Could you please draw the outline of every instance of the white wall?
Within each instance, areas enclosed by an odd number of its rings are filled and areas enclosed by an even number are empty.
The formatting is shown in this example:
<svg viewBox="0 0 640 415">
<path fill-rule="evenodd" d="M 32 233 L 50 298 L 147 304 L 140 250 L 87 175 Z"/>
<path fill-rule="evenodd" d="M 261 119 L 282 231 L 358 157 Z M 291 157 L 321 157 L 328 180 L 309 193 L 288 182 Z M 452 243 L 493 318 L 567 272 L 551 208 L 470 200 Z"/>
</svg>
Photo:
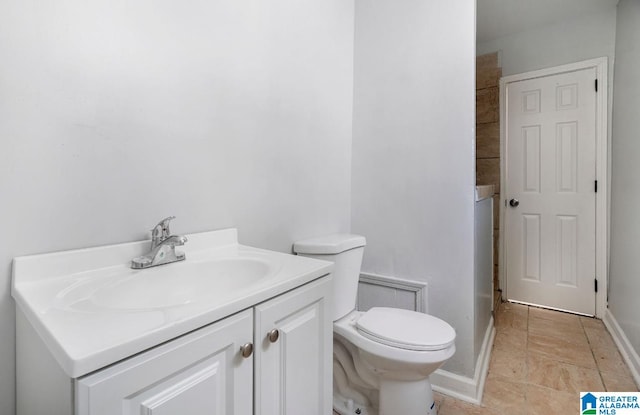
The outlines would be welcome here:
<svg viewBox="0 0 640 415">
<path fill-rule="evenodd" d="M 97 1 L 33 2 L 6 0 L 0 8 L 0 223 L 0 241 L 0 415 L 14 414 L 14 304 L 10 297 L 11 260 L 14 256 L 144 239 L 157 220 L 175 214 L 174 233 L 185 233 L 237 226 L 243 243 L 289 252 L 294 239 L 349 229 L 352 112 L 354 4 L 349 0 L 192 0 L 188 2 L 154 1 L 129 2 Z"/>
<path fill-rule="evenodd" d="M 636 353 L 640 354 L 640 303 L 637 298 L 640 291 L 640 270 L 638 266 L 638 252 L 640 252 L 640 221 L 638 215 L 640 204 L 640 165 L 639 161 L 640 149 L 640 128 L 638 124 L 638 115 L 640 111 L 640 3 L 636 0 L 621 0 L 618 6 L 616 45 L 616 55 L 613 115 L 611 196 L 611 225 L 609 309 L 617 321 Z"/>
<path fill-rule="evenodd" d="M 352 166 L 352 231 L 368 238 L 362 271 L 429 283 L 429 312 L 448 321 L 457 331 L 457 353 L 443 368 L 462 375 L 473 376 L 475 363 L 473 353 L 474 215 L 475 33 L 475 2 L 468 0 L 437 2 L 418 0 L 356 0 L 356 13 L 353 159 Z"/>
<path fill-rule="evenodd" d="M 503 76 L 511 75 L 580 61 L 605 56 L 609 56 L 610 74 L 612 74 L 613 59 L 615 48 L 616 14 L 616 8 L 612 7 L 605 11 L 584 15 L 558 23 L 548 25 L 497 38 L 493 40 L 478 43 L 477 48 L 478 55 L 500 51 L 500 60 Z"/>
</svg>

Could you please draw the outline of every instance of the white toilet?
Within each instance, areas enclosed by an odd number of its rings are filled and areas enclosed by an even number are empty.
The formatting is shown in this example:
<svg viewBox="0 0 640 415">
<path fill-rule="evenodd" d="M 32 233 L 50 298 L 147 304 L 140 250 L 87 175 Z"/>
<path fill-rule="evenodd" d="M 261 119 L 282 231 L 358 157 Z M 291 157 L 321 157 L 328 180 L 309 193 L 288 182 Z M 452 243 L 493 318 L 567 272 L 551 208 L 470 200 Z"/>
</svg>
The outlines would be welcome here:
<svg viewBox="0 0 640 415">
<path fill-rule="evenodd" d="M 363 313 L 355 310 L 360 269 L 366 240 L 362 235 L 336 234 L 295 242 L 294 252 L 301 255 L 335 262 L 333 275 L 334 313 L 334 365 L 334 410 L 342 415 L 352 414 L 359 415 L 436 415 L 436 411 L 429 376 L 455 353 L 455 331 L 449 324 L 435 317 L 418 312 L 399 309 L 378 307 Z"/>
</svg>

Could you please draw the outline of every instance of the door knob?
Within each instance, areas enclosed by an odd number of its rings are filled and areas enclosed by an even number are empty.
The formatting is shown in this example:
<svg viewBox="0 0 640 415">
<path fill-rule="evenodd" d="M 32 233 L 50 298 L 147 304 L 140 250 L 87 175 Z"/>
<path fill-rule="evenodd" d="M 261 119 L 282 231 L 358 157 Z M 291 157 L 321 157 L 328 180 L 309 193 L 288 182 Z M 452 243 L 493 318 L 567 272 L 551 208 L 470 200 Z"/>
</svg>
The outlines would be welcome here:
<svg viewBox="0 0 640 415">
<path fill-rule="evenodd" d="M 241 355 L 245 358 L 247 358 L 251 356 L 253 352 L 253 344 L 251 343 L 247 343 L 240 347 Z"/>
<path fill-rule="evenodd" d="M 269 331 L 267 335 L 268 340 L 272 343 L 274 343 L 278 340 L 279 336 L 279 331 L 278 329 L 274 329 L 270 331 Z"/>
<path fill-rule="evenodd" d="M 518 207 L 519 205 L 519 200 L 517 199 L 512 199 L 509 201 L 509 205 L 512 207 Z"/>
</svg>

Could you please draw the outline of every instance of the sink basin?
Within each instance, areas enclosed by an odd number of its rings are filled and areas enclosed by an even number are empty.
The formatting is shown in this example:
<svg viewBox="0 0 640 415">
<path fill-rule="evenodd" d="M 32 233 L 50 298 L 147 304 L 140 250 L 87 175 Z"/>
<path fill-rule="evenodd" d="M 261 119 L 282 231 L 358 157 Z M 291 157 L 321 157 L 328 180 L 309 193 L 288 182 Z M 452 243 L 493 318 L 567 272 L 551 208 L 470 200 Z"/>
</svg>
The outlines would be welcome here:
<svg viewBox="0 0 640 415">
<path fill-rule="evenodd" d="M 217 300 L 231 293 L 235 294 L 247 287 L 254 287 L 274 275 L 278 267 L 272 262 L 256 258 L 222 258 L 220 259 L 182 262 L 146 270 L 134 270 L 122 267 L 108 270 L 98 277 L 82 278 L 77 282 L 58 294 L 57 301 L 58 307 L 80 311 L 87 311 L 109 309 L 115 310 L 142 311 L 178 307 L 196 303 Z"/>
</svg>

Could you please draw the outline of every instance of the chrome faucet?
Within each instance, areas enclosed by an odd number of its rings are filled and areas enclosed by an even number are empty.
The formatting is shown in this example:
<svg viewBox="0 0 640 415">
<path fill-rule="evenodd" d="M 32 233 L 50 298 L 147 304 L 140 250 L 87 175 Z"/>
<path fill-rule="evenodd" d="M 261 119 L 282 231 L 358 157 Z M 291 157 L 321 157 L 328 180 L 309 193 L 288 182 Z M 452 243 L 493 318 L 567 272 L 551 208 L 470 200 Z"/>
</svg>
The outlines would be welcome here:
<svg viewBox="0 0 640 415">
<path fill-rule="evenodd" d="M 176 219 L 174 215 L 161 220 L 152 230 L 151 250 L 145 255 L 135 258 L 131 262 L 131 268 L 136 269 L 141 269 L 170 263 L 184 260 L 186 255 L 182 252 L 176 252 L 174 247 L 184 245 L 187 241 L 187 237 L 176 235 L 171 235 L 169 227 L 170 220 Z"/>
</svg>

